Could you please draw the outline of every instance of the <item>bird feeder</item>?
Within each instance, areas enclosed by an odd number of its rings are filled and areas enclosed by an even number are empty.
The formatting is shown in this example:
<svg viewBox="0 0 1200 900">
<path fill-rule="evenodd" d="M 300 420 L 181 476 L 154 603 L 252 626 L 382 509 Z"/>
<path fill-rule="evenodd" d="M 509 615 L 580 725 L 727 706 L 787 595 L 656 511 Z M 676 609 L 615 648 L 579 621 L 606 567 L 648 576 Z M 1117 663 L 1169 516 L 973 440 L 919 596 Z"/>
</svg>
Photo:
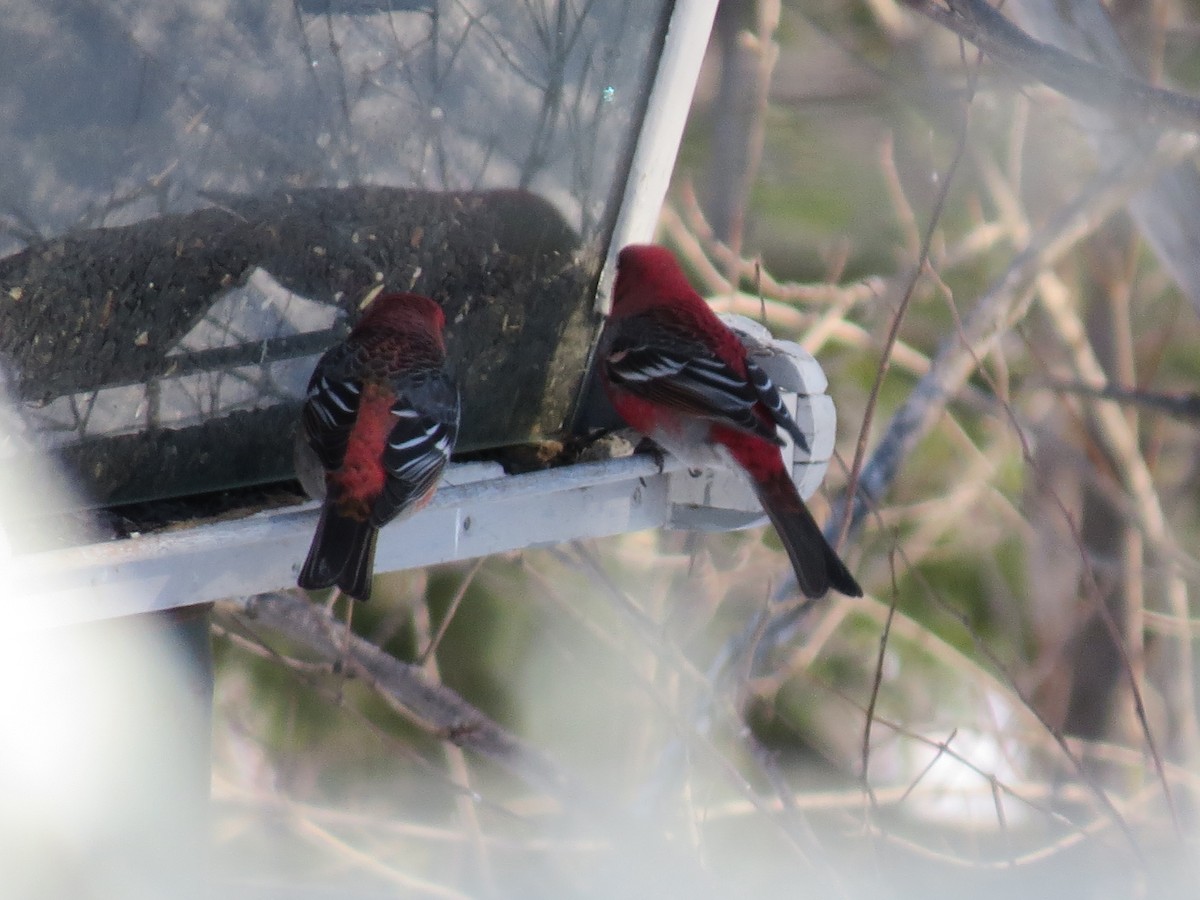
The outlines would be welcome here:
<svg viewBox="0 0 1200 900">
<path fill-rule="evenodd" d="M 652 238 L 713 17 L 716 2 L 498 7 L 338 0 L 226 8 L 125 4 L 101 9 L 50 0 L 0 21 L 0 49 L 10 74 L 0 114 L 6 161 L 0 243 L 0 497 L 26 491 L 36 470 L 65 489 L 40 492 L 33 509 L 5 505 L 11 591 L 35 599 L 33 618 L 46 625 L 166 609 L 292 586 L 315 522 L 315 506 L 302 500 L 241 508 L 211 500 L 292 480 L 292 439 L 306 382 L 318 355 L 347 332 L 363 303 L 381 289 L 424 292 L 446 310 L 448 351 L 463 397 L 460 463 L 426 511 L 381 532 L 376 571 L 414 567 L 528 546 L 653 527 L 732 528 L 763 521 L 753 494 L 732 473 L 689 473 L 672 460 L 616 459 L 515 474 L 494 461 L 501 448 L 577 436 L 597 417 L 587 379 L 619 247 Z M 812 452 L 795 458 L 803 495 L 816 490 L 833 447 L 833 413 L 819 366 L 802 349 L 754 334 L 775 383 L 786 389 Z M 171 527 L 148 534 L 112 534 L 112 517 L 86 516 L 86 529 L 26 528 L 25 521 L 77 521 L 83 511 L 134 504 L 157 504 Z"/>
</svg>

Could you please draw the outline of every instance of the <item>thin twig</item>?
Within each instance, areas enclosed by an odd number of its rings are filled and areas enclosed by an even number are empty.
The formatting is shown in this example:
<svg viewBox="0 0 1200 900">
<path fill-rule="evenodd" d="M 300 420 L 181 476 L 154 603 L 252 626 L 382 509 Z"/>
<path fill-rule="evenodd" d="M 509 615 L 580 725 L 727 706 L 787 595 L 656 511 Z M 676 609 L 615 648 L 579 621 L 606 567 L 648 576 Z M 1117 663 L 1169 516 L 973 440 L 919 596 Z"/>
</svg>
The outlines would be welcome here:
<svg viewBox="0 0 1200 900">
<path fill-rule="evenodd" d="M 464 574 L 461 582 L 438 626 L 436 633 L 429 639 L 429 643 L 418 659 L 418 664 L 424 666 L 438 648 L 455 616 L 467 592 L 487 558 L 479 557 Z"/>
<path fill-rule="evenodd" d="M 486 845 L 477 809 L 472 794 L 461 794 L 455 799 L 460 819 L 468 836 L 471 853 L 471 871 L 488 896 L 497 896 L 494 868 Z M 429 600 L 427 592 L 425 602 L 413 605 L 413 622 L 418 641 L 427 641 L 427 649 L 419 664 L 431 684 L 443 685 L 436 655 L 437 638 L 431 638 Z M 468 787 L 472 785 L 471 773 L 462 748 L 445 742 L 442 746 L 450 774 L 455 781 Z M 473 574 L 479 570 L 482 560 L 477 561 L 464 579 L 455 599 L 460 601 L 472 579 Z M 452 607 L 442 624 L 447 624 L 456 605 L 452 603 Z"/>
<path fill-rule="evenodd" d="M 884 666 L 888 643 L 899 600 L 899 593 L 895 570 L 895 550 L 889 554 L 891 574 L 891 596 L 886 617 L 878 640 L 878 650 L 870 694 L 865 713 L 861 749 L 861 763 L 860 778 L 863 788 L 871 803 L 872 807 L 877 809 L 878 805 L 869 780 L 869 764 L 871 744 L 871 732 L 878 700 L 882 686 Z"/>
<path fill-rule="evenodd" d="M 945 175 L 940 180 L 929 222 L 921 243 L 916 266 L 911 279 L 892 318 L 864 413 L 846 489 L 846 496 L 856 497 L 875 411 L 882 385 L 890 368 L 892 349 L 898 339 L 899 330 L 929 256 L 930 248 L 956 173 L 965 151 L 969 122 L 968 107 L 965 107 L 955 149 Z M 826 530 L 836 535 L 835 548 L 845 543 L 851 529 L 852 517 L 843 517 L 840 522 L 835 514 L 829 521 Z M 971 75 L 972 85 L 975 78 Z"/>
</svg>

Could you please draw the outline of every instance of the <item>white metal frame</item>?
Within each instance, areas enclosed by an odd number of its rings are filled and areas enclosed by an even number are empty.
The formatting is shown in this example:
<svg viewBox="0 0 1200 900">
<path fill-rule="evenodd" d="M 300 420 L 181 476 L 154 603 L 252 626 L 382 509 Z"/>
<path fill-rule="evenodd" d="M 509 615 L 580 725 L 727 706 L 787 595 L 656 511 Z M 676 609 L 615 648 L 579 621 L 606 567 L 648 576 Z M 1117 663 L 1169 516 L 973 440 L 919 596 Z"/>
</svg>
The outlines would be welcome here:
<svg viewBox="0 0 1200 900">
<path fill-rule="evenodd" d="M 617 255 L 624 245 L 652 240 L 670 180 L 717 7 L 717 0 L 677 0 L 670 21 L 658 67 L 639 135 L 607 258 L 600 277 L 596 300 L 597 311 L 607 314 L 610 307 L 610 294 L 615 274 Z"/>
</svg>

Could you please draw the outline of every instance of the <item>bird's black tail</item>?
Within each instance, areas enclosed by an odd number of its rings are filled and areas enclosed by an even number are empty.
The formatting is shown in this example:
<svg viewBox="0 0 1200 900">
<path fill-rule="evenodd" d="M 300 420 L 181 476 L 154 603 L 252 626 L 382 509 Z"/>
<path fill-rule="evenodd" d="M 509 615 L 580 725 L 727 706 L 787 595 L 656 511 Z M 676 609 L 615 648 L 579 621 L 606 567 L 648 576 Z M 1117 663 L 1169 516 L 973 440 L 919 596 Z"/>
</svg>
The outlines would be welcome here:
<svg viewBox="0 0 1200 900">
<path fill-rule="evenodd" d="M 800 588 L 806 597 L 813 599 L 823 596 L 831 587 L 848 596 L 857 597 L 862 596 L 862 589 L 825 538 L 823 533 L 801 498 L 794 484 L 783 470 L 776 477 L 756 487 L 756 491 L 789 556 Z"/>
<path fill-rule="evenodd" d="M 367 521 L 362 521 L 341 515 L 336 509 L 327 504 L 322 510 L 311 547 L 298 579 L 298 586 L 308 590 L 327 588 L 336 584 L 344 593 L 362 601 L 369 600 L 377 533 L 377 529 Z"/>
</svg>

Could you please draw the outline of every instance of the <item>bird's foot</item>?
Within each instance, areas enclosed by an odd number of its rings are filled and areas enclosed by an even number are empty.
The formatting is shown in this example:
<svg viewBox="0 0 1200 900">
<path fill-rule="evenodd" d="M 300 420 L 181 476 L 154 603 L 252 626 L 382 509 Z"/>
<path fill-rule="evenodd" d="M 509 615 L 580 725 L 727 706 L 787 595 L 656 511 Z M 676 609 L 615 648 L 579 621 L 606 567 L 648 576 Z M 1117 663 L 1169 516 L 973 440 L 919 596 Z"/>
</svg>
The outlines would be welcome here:
<svg viewBox="0 0 1200 900">
<path fill-rule="evenodd" d="M 636 446 L 635 450 L 635 454 L 641 454 L 650 455 L 654 460 L 661 475 L 665 468 L 666 457 L 662 449 L 649 437 L 643 437 Z"/>
</svg>

